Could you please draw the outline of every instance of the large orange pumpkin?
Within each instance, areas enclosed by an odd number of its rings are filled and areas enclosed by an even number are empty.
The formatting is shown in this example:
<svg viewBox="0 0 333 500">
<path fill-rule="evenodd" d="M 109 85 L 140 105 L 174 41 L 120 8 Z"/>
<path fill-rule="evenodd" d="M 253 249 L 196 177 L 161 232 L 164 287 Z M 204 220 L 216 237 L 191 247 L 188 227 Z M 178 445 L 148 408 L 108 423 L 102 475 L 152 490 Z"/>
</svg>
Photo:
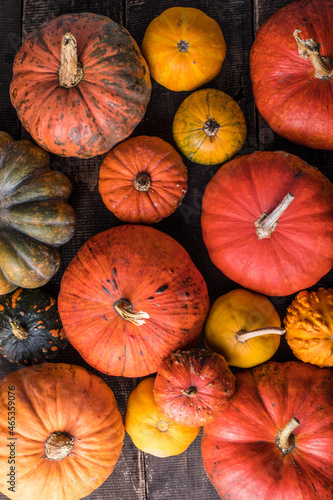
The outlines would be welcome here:
<svg viewBox="0 0 333 500">
<path fill-rule="evenodd" d="M 84 244 L 67 268 L 62 278 L 58 302 L 60 315 L 67 338 L 89 364 L 102 372 L 117 376 L 134 377 L 144 376 L 156 372 L 161 361 L 174 350 L 191 346 L 198 341 L 209 307 L 209 301 L 206 283 L 184 248 L 170 236 L 152 227 L 139 225 L 122 225 L 105 231 L 94 236 Z"/>
<path fill-rule="evenodd" d="M 107 152 L 117 143 L 130 135 L 145 113 L 150 96 L 151 86 L 148 67 L 136 43 L 127 30 L 107 17 L 91 13 L 66 14 L 45 23 L 27 37 L 15 57 L 13 69 L 13 77 L 10 87 L 11 100 L 23 125 L 33 138 L 41 147 L 58 155 L 87 158 Z"/>
<path fill-rule="evenodd" d="M 243 287 L 267 295 L 281 296 L 288 295 L 313 285 L 333 267 L 333 184 L 320 171 L 306 163 L 296 156 L 282 152 L 259 152 L 241 156 L 222 166 L 209 182 L 203 195 L 201 223 L 204 241 L 212 261 L 224 274 Z"/>
<path fill-rule="evenodd" d="M 122 449 L 124 434 L 124 426 L 113 392 L 100 377 L 92 374 L 82 367 L 60 363 L 46 363 L 13 371 L 0 381 L 0 491 L 13 500 L 78 500 L 89 494 L 103 483 L 114 469 Z"/>
<path fill-rule="evenodd" d="M 283 363 L 269 362 L 250 370 L 244 370 L 236 373 L 236 389 L 228 408 L 216 420 L 204 427 L 202 442 L 202 454 L 205 471 L 221 498 L 232 500 L 290 500 L 331 500 L 333 495 L 333 372 L 329 369 L 323 369 L 297 361 Z"/>
<path fill-rule="evenodd" d="M 106 207 L 124 222 L 150 224 L 155 223 L 174 212 L 181 203 L 187 191 L 187 171 L 181 157 L 170 144 L 158 137 L 138 136 L 127 139 L 116 146 L 107 154 L 100 168 L 99 175 L 99 191 Z"/>
<path fill-rule="evenodd" d="M 142 46 L 142 52 L 148 63 L 152 77 L 160 84 L 172 91 L 188 91 L 196 89 L 213 79 L 220 71 L 226 55 L 226 46 L 222 31 L 217 22 L 200 10 L 193 7 L 176 6 L 165 10 L 149 24 L 144 36 Z"/>
</svg>

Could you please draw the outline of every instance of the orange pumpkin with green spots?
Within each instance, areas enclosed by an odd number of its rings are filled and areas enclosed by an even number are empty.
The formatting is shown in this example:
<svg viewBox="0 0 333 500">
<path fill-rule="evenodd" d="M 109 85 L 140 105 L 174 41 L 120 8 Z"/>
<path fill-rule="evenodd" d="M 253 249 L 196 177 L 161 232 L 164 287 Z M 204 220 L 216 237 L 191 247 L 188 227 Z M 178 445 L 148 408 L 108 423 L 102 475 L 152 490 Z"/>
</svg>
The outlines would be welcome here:
<svg viewBox="0 0 333 500">
<path fill-rule="evenodd" d="M 105 16 L 89 13 L 66 14 L 44 23 L 27 37 L 15 57 L 10 92 L 11 100 L 24 127 L 41 147 L 58 155 L 69 157 L 88 158 L 107 152 L 117 143 L 129 136 L 143 117 L 150 97 L 151 87 L 149 70 L 137 44 L 125 28 Z"/>
<path fill-rule="evenodd" d="M 53 359 L 68 343 L 67 339 L 64 334 L 60 317 L 58 312 L 57 301 L 43 289 L 24 289 L 20 288 L 13 292 L 0 297 L 0 354 L 8 360 L 8 361 L 26 365 L 37 364 Z"/>
</svg>

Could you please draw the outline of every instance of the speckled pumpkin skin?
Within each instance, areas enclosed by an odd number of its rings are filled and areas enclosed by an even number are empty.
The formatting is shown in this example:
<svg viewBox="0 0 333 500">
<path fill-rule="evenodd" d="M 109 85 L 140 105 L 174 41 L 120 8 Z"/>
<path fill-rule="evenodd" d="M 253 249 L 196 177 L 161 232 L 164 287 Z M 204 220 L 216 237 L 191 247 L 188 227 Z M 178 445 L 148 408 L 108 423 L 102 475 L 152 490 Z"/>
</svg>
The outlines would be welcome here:
<svg viewBox="0 0 333 500">
<path fill-rule="evenodd" d="M 235 388 L 235 378 L 223 356 L 204 349 L 191 349 L 187 351 L 177 351 L 170 354 L 159 366 L 154 383 L 154 398 L 159 410 L 171 420 L 181 425 L 192 427 L 202 426 L 211 422 L 228 407 L 230 401 Z"/>
<path fill-rule="evenodd" d="M 316 291 L 310 291 L 304 290 L 299 292 L 287 310 L 286 316 L 284 320 L 286 331 L 285 337 L 295 356 L 304 362 L 314 364 L 321 367 L 329 367 L 333 366 L 333 289 L 325 289 L 321 287 Z"/>
<path fill-rule="evenodd" d="M 117 143 L 130 135 L 143 116 L 150 97 L 151 85 L 148 67 L 136 43 L 127 30 L 107 17 L 90 13 L 64 15 L 42 24 L 39 28 L 28 36 L 15 57 L 13 69 L 13 77 L 10 87 L 11 100 L 23 125 L 39 145 L 45 149 L 61 156 L 87 158 L 107 152 Z M 58 83 L 58 71 L 60 63 L 60 51 L 62 36 L 68 32 L 72 33 L 77 41 L 78 59 L 83 66 L 84 76 L 79 84 L 71 88 L 60 87 Z"/>
<path fill-rule="evenodd" d="M 59 247 L 69 241 L 74 234 L 76 219 L 74 211 L 67 201 L 72 191 L 72 185 L 68 178 L 60 172 L 51 170 L 49 154 L 31 142 L 26 140 L 15 141 L 10 135 L 4 132 L 0 132 L 0 295 L 8 293 L 18 287 L 27 288 L 35 288 L 40 287 L 47 283 L 57 271 L 60 265 L 60 251 Z"/>
<path fill-rule="evenodd" d="M 195 163 L 206 165 L 214 165 L 225 162 L 233 157 L 242 147 L 246 139 L 247 133 L 245 118 L 241 109 L 235 100 L 225 93 L 216 89 L 201 89 L 189 95 L 181 104 L 175 114 L 172 127 L 173 137 L 178 148 L 187 158 Z M 205 131 L 205 125 L 211 123 L 210 130 Z"/>
<path fill-rule="evenodd" d="M 83 245 L 67 268 L 62 278 L 58 302 L 59 311 L 66 336 L 73 346 L 89 364 L 104 373 L 115 376 L 138 377 L 156 372 L 160 362 L 174 350 L 191 347 L 198 342 L 209 307 L 209 299 L 206 283 L 185 249 L 172 237 L 152 227 L 132 224 L 115 227 L 97 234 L 91 238 Z M 143 324 L 137 325 L 124 318 L 116 311 L 115 306 L 120 299 L 125 299 L 130 302 L 133 313 L 142 311 L 148 315 Z"/>
<path fill-rule="evenodd" d="M 66 346 L 68 342 L 64 334 L 57 306 L 57 301 L 43 289 L 25 289 L 19 288 L 13 292 L 0 297 L 0 354 L 5 357 L 8 361 L 26 365 L 37 364 L 42 363 L 55 358 L 60 351 Z M 21 338 L 14 334 L 17 327 L 23 329 L 27 334 L 27 338 Z"/>
</svg>

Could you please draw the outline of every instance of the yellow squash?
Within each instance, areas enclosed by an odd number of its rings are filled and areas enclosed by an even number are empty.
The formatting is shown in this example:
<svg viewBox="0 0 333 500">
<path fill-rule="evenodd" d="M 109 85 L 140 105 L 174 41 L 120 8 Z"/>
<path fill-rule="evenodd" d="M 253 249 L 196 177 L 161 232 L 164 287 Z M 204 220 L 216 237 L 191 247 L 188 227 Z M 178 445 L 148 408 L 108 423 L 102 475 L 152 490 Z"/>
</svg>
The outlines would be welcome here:
<svg viewBox="0 0 333 500">
<path fill-rule="evenodd" d="M 130 394 L 128 398 L 125 414 L 125 429 L 130 436 L 135 446 L 142 451 L 158 457 L 166 457 L 180 454 L 185 451 L 198 435 L 200 431 L 201 427 L 187 427 L 177 424 L 166 417 L 158 410 L 154 397 L 153 392 L 155 377 L 149 377 L 142 380 L 139 384 Z"/>
<path fill-rule="evenodd" d="M 214 165 L 225 162 L 233 157 L 243 147 L 247 134 L 247 129 L 243 112 L 235 100 L 225 93 L 216 89 L 201 89 L 189 95 L 180 105 L 174 117 L 172 130 L 175 143 L 183 155 L 195 163 L 206 165 Z"/>
<path fill-rule="evenodd" d="M 205 341 L 207 348 L 224 356 L 229 365 L 242 368 L 249 368 L 269 360 L 276 352 L 280 344 L 280 337 L 285 331 L 281 326 L 281 320 L 271 301 L 265 296 L 245 289 L 239 288 L 219 297 L 212 305 L 204 327 Z"/>
</svg>

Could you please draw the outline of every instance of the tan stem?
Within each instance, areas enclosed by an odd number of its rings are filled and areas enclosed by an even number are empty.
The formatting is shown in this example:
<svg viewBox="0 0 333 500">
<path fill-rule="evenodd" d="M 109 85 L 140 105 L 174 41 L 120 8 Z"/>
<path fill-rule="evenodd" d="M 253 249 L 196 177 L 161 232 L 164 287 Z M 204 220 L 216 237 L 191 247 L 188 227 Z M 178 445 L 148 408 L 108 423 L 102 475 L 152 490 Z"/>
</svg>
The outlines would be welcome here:
<svg viewBox="0 0 333 500">
<path fill-rule="evenodd" d="M 27 330 L 12 320 L 10 320 L 10 324 L 14 335 L 17 339 L 22 340 L 26 339 L 28 337 L 28 333 Z"/>
<path fill-rule="evenodd" d="M 301 32 L 301 30 L 295 28 L 293 35 L 295 39 L 297 44 L 300 57 L 304 59 L 308 59 L 309 58 L 315 69 L 315 74 L 316 78 L 323 79 L 327 79 L 331 77 L 333 73 L 333 68 L 331 59 L 325 57 L 320 54 L 320 50 L 321 44 L 317 42 L 313 39 L 308 39 L 304 40 L 297 34 Z"/>
<path fill-rule="evenodd" d="M 288 207 L 295 197 L 292 193 L 288 193 L 277 207 L 269 214 L 263 213 L 257 221 L 255 221 L 256 232 L 259 239 L 269 238 L 275 229 L 278 223 L 278 219 L 282 214 Z"/>
<path fill-rule="evenodd" d="M 125 320 L 129 321 L 138 326 L 144 325 L 146 319 L 150 317 L 148 313 L 142 311 L 134 312 L 132 310 L 132 304 L 128 300 L 124 299 L 119 299 L 114 305 L 116 312 Z"/>
<path fill-rule="evenodd" d="M 294 448 L 295 444 L 295 439 L 292 433 L 295 428 L 301 424 L 298 419 L 292 416 L 292 418 L 278 434 L 276 442 L 281 451 L 285 454 L 289 452 Z"/>
<path fill-rule="evenodd" d="M 75 37 L 71 33 L 67 33 L 62 37 L 61 48 L 61 59 L 58 73 L 59 83 L 60 87 L 70 88 L 75 86 L 82 80 L 83 76 L 83 69 L 81 64 L 78 60 L 77 49 L 77 43 Z"/>
<path fill-rule="evenodd" d="M 265 327 L 263 328 L 259 328 L 248 332 L 246 331 L 241 330 L 236 333 L 236 339 L 241 342 L 243 343 L 252 338 L 258 337 L 258 336 L 275 334 L 280 335 L 282 336 L 285 332 L 286 330 L 282 328 L 276 327 Z"/>
<path fill-rule="evenodd" d="M 197 394 L 198 390 L 197 387 L 193 386 L 191 386 L 186 389 L 187 390 L 182 390 L 182 393 L 187 396 L 192 397 L 193 397 Z"/>
<path fill-rule="evenodd" d="M 55 431 L 49 435 L 44 444 L 45 448 L 45 456 L 48 460 L 53 461 L 60 461 L 67 457 L 72 451 L 74 447 L 75 438 L 66 432 Z"/>
</svg>

